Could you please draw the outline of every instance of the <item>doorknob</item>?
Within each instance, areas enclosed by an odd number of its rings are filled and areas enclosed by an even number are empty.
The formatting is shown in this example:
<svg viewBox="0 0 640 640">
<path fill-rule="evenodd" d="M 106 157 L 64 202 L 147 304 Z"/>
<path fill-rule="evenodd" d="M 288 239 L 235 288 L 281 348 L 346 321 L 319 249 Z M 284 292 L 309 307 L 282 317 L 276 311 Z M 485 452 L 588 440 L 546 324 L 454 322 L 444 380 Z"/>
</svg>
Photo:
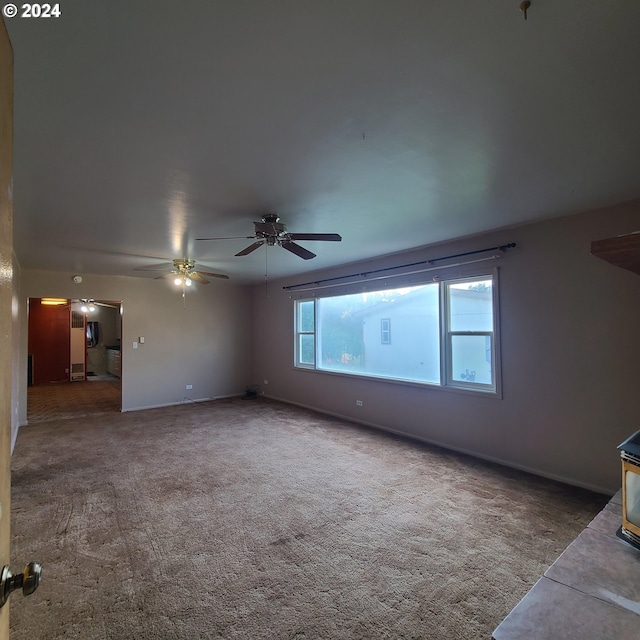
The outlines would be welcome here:
<svg viewBox="0 0 640 640">
<path fill-rule="evenodd" d="M 0 607 L 4 606 L 13 591 L 21 588 L 24 596 L 30 595 L 38 588 L 40 581 L 42 572 L 42 568 L 40 564 L 35 562 L 31 562 L 25 568 L 22 574 L 13 575 L 8 565 L 5 565 L 0 576 Z"/>
</svg>

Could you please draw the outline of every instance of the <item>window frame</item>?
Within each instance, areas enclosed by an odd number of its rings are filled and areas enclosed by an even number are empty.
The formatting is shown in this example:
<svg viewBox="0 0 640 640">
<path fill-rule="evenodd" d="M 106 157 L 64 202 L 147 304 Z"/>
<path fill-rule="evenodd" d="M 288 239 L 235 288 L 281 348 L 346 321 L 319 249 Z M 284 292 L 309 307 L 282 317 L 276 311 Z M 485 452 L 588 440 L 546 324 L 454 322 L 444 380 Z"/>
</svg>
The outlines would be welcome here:
<svg viewBox="0 0 640 640">
<path fill-rule="evenodd" d="M 326 369 L 317 367 L 318 342 L 318 299 L 342 296 L 359 292 L 352 289 L 340 288 L 339 292 L 333 293 L 325 292 L 294 300 L 294 325 L 295 329 L 294 356 L 294 368 L 313 371 L 322 374 L 343 376 L 435 389 L 502 398 L 499 313 L 499 290 L 498 267 L 446 276 L 414 279 L 410 281 L 394 283 L 394 287 L 414 286 L 437 283 L 439 287 L 439 324 L 440 382 L 431 382 L 383 376 L 361 372 L 356 373 Z M 490 279 L 492 283 L 492 314 L 493 326 L 491 331 L 450 331 L 451 321 L 449 295 L 451 285 Z M 491 340 L 491 365 L 492 379 L 491 384 L 454 380 L 452 369 L 452 342 L 455 335 L 483 335 Z M 313 302 L 314 332 L 300 332 L 298 328 L 300 304 L 304 302 Z M 314 338 L 314 364 L 300 363 L 300 334 L 312 334 Z M 370 289 L 370 291 L 382 291 L 389 288 L 382 285 L 380 289 Z"/>
<path fill-rule="evenodd" d="M 498 369 L 497 364 L 498 360 L 497 353 L 499 340 L 496 339 L 497 335 L 498 300 L 497 295 L 497 272 L 495 273 L 447 279 L 441 281 L 440 296 L 441 311 L 440 315 L 441 321 L 441 352 L 445 356 L 441 358 L 441 385 L 453 388 L 494 393 L 498 393 Z M 492 279 L 492 331 L 452 331 L 451 326 L 451 310 L 450 293 L 453 285 L 468 282 L 475 282 L 484 279 Z M 489 337 L 491 341 L 491 355 L 490 364 L 492 375 L 492 383 L 471 382 L 453 379 L 453 340 L 454 336 L 482 336 Z"/>
<path fill-rule="evenodd" d="M 317 333 L 317 306 L 314 298 L 303 298 L 305 299 L 296 300 L 294 306 L 294 359 L 294 366 L 297 368 L 316 370 L 316 365 L 317 343 L 316 339 Z M 304 331 L 301 329 L 302 319 L 300 310 L 303 303 L 313 302 L 313 331 Z M 302 336 L 313 335 L 313 363 L 302 362 L 301 358 L 302 352 Z"/>
</svg>

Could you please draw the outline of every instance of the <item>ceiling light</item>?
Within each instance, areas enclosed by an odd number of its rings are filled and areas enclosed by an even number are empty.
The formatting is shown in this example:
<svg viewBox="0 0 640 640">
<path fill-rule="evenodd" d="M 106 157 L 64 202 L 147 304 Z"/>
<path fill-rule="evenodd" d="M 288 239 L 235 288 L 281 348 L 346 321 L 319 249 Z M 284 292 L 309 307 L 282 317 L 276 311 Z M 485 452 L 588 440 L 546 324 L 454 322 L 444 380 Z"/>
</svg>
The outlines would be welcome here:
<svg viewBox="0 0 640 640">
<path fill-rule="evenodd" d="M 56 298 L 42 298 L 41 300 L 41 304 L 44 305 L 54 306 L 65 305 L 68 303 L 68 299 Z"/>
<path fill-rule="evenodd" d="M 192 281 L 188 278 L 185 278 L 185 284 L 186 286 L 190 286 L 192 285 Z"/>
<path fill-rule="evenodd" d="M 179 285 L 183 283 L 182 278 L 178 277 L 174 279 L 174 284 Z"/>
</svg>

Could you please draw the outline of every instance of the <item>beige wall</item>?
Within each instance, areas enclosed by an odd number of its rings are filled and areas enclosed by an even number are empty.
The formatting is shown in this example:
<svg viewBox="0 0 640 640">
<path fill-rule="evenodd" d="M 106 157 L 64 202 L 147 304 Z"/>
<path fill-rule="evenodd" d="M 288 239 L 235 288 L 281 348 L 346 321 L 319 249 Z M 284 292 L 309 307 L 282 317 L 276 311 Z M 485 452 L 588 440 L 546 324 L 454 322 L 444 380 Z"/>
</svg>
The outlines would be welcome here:
<svg viewBox="0 0 640 640">
<path fill-rule="evenodd" d="M 640 201 L 573 216 L 487 234 L 374 261 L 271 283 L 268 298 L 262 286 L 253 289 L 255 325 L 268 340 L 256 341 L 254 353 L 254 377 L 266 395 L 385 428 L 564 481 L 611 493 L 619 488 L 620 464 L 616 445 L 640 427 L 638 408 L 640 352 L 640 276 L 613 266 L 590 255 L 590 241 L 640 230 Z M 517 246 L 497 261 L 500 273 L 500 303 L 503 399 L 293 369 L 293 304 L 281 286 L 503 244 L 516 241 Z M 356 399 L 363 400 L 363 407 L 356 406 Z"/>
<path fill-rule="evenodd" d="M 21 274 L 20 297 L 20 364 L 27 361 L 27 298 L 56 297 L 105 299 L 122 302 L 122 406 L 124 411 L 180 403 L 185 398 L 200 399 L 241 394 L 251 382 L 251 294 L 250 289 L 227 282 L 213 282 L 208 285 L 197 285 L 187 293 L 185 309 L 180 291 L 168 280 L 164 280 L 83 274 L 83 281 L 79 286 L 72 281 L 72 273 L 23 270 Z M 26 365 L 20 372 L 19 389 L 21 398 L 27 398 Z M 26 402 L 19 406 L 21 424 L 26 424 Z M 144 335 L 145 343 L 133 350 L 132 344 Z M 186 384 L 193 384 L 193 390 L 185 391 Z"/>
</svg>

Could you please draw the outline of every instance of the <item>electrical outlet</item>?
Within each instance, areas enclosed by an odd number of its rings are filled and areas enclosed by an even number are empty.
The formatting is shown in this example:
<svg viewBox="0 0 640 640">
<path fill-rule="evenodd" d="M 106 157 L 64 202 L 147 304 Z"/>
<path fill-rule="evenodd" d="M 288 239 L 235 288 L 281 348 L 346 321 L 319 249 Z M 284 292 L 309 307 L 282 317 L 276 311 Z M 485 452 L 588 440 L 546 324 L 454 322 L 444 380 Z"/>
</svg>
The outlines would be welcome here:
<svg viewBox="0 0 640 640">
<path fill-rule="evenodd" d="M 193 385 L 189 384 L 187 385 L 186 386 L 186 390 L 191 390 L 193 389 Z"/>
<path fill-rule="evenodd" d="M 356 405 L 359 406 L 363 406 L 363 401 L 359 400 L 356 400 Z"/>
<path fill-rule="evenodd" d="M 268 379 L 264 379 L 263 382 L 265 385 L 268 385 Z"/>
</svg>

